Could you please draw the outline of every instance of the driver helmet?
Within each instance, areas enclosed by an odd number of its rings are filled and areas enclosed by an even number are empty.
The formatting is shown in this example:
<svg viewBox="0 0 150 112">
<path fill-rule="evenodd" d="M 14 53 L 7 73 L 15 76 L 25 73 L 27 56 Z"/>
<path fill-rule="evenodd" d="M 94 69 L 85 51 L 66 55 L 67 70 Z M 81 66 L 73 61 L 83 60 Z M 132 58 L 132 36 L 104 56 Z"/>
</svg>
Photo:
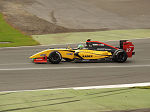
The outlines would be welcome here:
<svg viewBox="0 0 150 112">
<path fill-rule="evenodd" d="M 84 47 L 84 45 L 80 44 L 78 45 L 78 49 L 83 49 Z"/>
</svg>

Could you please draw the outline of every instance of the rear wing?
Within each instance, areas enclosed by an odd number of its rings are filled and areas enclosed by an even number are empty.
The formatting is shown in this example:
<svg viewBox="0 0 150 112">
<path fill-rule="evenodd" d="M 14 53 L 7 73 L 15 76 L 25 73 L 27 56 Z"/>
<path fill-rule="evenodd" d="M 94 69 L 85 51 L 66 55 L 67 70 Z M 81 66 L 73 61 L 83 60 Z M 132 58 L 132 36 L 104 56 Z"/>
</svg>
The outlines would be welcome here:
<svg viewBox="0 0 150 112">
<path fill-rule="evenodd" d="M 134 47 L 133 43 L 127 40 L 120 40 L 120 49 L 122 49 L 127 53 L 128 57 L 132 57 L 132 55 L 135 55 L 135 52 L 132 51 L 134 51 Z"/>
</svg>

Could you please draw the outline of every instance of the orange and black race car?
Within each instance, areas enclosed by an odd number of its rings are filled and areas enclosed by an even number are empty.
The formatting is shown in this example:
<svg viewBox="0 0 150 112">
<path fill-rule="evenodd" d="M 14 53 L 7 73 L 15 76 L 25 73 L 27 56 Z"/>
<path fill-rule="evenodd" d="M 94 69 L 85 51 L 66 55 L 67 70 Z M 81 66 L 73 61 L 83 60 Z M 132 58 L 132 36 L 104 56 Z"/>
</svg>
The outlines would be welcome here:
<svg viewBox="0 0 150 112">
<path fill-rule="evenodd" d="M 49 62 L 53 64 L 57 64 L 61 62 L 63 60 L 70 62 L 71 61 L 77 62 L 88 61 L 96 61 L 104 59 L 109 59 L 112 61 L 118 62 L 121 63 L 125 62 L 128 59 L 126 58 L 130 58 L 136 53 L 132 51 L 134 51 L 134 47 L 133 43 L 127 40 L 120 40 L 120 45 L 119 47 L 115 47 L 104 43 L 102 42 L 96 41 L 92 41 L 89 39 L 88 39 L 85 46 L 83 45 L 78 45 L 78 48 L 73 48 L 75 49 L 69 48 L 59 49 L 53 49 L 53 48 L 45 50 L 35 54 L 29 58 L 32 58 L 34 63 L 45 63 Z"/>
</svg>

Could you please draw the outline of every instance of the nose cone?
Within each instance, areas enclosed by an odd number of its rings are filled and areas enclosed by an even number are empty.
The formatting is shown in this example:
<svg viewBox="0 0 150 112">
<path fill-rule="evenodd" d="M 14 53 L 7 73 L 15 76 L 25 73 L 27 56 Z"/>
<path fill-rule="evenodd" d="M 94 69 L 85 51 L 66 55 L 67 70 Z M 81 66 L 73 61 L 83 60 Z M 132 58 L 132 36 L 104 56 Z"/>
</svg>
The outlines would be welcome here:
<svg viewBox="0 0 150 112">
<path fill-rule="evenodd" d="M 33 55 L 29 57 L 30 59 L 37 58 L 37 54 Z"/>
<path fill-rule="evenodd" d="M 42 57 L 41 53 L 42 55 L 42 52 L 38 52 L 40 53 L 37 53 L 29 57 L 29 58 L 33 59 L 31 58 L 38 58 Z"/>
<path fill-rule="evenodd" d="M 30 58 L 38 58 L 48 56 L 48 55 L 50 52 L 50 50 L 45 50 L 40 52 L 39 52 L 29 57 Z"/>
</svg>

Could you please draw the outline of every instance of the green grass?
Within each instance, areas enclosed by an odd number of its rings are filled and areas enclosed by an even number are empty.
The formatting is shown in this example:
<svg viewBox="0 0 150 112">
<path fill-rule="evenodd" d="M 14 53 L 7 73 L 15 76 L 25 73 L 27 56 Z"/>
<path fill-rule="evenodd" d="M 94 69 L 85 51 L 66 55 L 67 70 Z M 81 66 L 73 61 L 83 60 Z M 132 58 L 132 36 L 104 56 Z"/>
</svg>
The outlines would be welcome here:
<svg viewBox="0 0 150 112">
<path fill-rule="evenodd" d="M 8 47 L 23 46 L 36 45 L 39 43 L 37 42 L 31 38 L 32 37 L 26 35 L 15 29 L 8 24 L 6 22 L 4 19 L 2 14 L 0 14 L 0 43 L 0 47 Z M 1 43 L 2 42 L 11 42 L 9 43 Z"/>
<path fill-rule="evenodd" d="M 102 41 L 113 40 L 128 39 L 143 38 L 150 37 L 150 29 L 137 29 L 133 30 L 116 30 L 106 31 L 90 32 L 85 32 L 69 33 L 52 34 L 42 35 L 33 35 L 33 38 L 41 44 L 46 44 L 44 45 L 53 44 L 60 44 L 73 43 L 77 43 L 84 42 L 88 39 L 90 38 L 91 39 L 97 41 Z"/>
<path fill-rule="evenodd" d="M 7 112 L 11 111 L 16 112 L 64 112 L 96 112 L 116 110 L 126 110 L 144 108 L 150 108 L 150 89 L 132 88 L 118 88 L 116 89 L 101 89 L 81 90 L 74 90 L 70 89 L 64 90 L 46 90 L 42 91 L 22 92 L 16 92 L 0 93 L 0 112 Z"/>
</svg>

